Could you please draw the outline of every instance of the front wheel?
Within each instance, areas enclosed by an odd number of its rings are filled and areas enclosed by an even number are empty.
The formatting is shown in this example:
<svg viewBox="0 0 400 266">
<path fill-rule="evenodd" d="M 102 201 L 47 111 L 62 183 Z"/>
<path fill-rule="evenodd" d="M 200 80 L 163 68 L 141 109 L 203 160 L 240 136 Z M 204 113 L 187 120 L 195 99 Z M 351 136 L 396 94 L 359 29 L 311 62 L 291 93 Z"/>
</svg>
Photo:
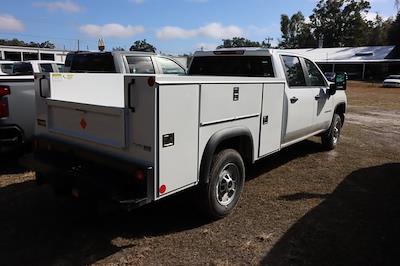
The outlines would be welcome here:
<svg viewBox="0 0 400 266">
<path fill-rule="evenodd" d="M 340 117 L 338 114 L 334 114 L 330 128 L 321 136 L 321 140 L 324 147 L 328 150 L 332 150 L 336 147 L 339 140 L 342 126 L 342 122 Z"/>
<path fill-rule="evenodd" d="M 204 208 L 208 216 L 213 219 L 220 219 L 230 214 L 238 203 L 244 185 L 245 177 L 245 169 L 243 159 L 237 151 L 232 149 L 227 149 L 220 152 L 214 156 L 212 166 L 209 175 L 209 181 L 204 188 L 203 195 Z"/>
</svg>

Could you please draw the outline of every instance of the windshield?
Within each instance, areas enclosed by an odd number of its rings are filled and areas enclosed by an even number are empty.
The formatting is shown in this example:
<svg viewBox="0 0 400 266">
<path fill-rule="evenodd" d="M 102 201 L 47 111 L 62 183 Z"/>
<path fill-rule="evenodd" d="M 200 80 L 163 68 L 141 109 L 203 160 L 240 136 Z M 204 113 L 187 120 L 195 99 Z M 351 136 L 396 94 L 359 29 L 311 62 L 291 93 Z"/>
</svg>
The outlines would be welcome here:
<svg viewBox="0 0 400 266">
<path fill-rule="evenodd" d="M 82 54 L 76 53 L 78 54 L 69 54 L 66 59 L 65 68 L 71 72 L 78 72 L 99 73 L 116 73 L 113 57 L 111 53 L 80 53 Z"/>
<path fill-rule="evenodd" d="M 256 77 L 274 77 L 274 72 L 270 56 L 206 56 L 202 57 L 196 57 L 194 58 L 189 70 L 189 75 L 201 75 L 224 76 L 233 76 Z"/>
</svg>

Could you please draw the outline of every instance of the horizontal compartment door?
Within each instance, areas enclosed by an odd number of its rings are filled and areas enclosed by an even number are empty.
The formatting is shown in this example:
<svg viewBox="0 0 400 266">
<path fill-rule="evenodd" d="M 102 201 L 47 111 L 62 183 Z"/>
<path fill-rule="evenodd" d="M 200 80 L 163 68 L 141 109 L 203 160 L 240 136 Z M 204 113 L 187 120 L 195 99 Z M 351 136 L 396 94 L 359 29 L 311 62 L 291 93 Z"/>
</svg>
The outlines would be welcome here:
<svg viewBox="0 0 400 266">
<path fill-rule="evenodd" d="M 230 120 L 244 118 L 251 116 L 259 115 L 261 110 L 262 84 L 204 84 L 201 88 L 201 124 L 204 125 Z"/>
<path fill-rule="evenodd" d="M 124 108 L 117 108 L 70 103 L 48 100 L 48 129 L 50 133 L 61 134 L 70 137 L 76 138 L 87 141 L 114 147 L 118 148 L 122 148 L 126 147 L 126 130 L 125 119 L 126 113 Z"/>
</svg>

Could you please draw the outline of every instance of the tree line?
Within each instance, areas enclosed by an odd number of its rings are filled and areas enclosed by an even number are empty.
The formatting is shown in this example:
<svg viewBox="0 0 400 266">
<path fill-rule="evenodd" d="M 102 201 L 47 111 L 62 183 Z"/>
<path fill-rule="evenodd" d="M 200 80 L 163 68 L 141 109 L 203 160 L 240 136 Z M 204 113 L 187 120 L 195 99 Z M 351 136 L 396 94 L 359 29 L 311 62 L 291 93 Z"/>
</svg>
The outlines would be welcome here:
<svg viewBox="0 0 400 266">
<path fill-rule="evenodd" d="M 400 44 L 400 13 L 394 18 L 385 19 L 381 16 L 377 14 L 373 20 L 368 20 L 365 15 L 370 11 L 371 7 L 370 2 L 365 0 L 320 0 L 307 20 L 301 12 L 298 12 L 289 17 L 288 15 L 282 14 L 280 23 L 282 35 L 279 46 L 283 48 L 308 48 L 317 47 L 319 42 L 323 42 L 324 47 L 360 46 L 381 45 L 395 45 Z"/>
<path fill-rule="evenodd" d="M 41 42 L 36 42 L 30 41 L 32 42 L 26 42 L 15 38 L 10 40 L 4 39 L 0 39 L 0 45 L 13 46 L 31 47 L 36 48 L 43 48 L 54 49 L 55 47 L 55 45 L 49 41 Z"/>
</svg>

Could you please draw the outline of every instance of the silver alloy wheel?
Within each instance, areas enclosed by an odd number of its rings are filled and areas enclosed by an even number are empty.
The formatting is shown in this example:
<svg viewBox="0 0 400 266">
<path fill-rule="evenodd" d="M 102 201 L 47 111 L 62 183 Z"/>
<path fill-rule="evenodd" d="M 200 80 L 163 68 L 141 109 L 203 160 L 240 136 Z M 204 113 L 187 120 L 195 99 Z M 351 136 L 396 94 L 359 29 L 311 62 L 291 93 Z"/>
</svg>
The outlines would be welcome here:
<svg viewBox="0 0 400 266">
<path fill-rule="evenodd" d="M 338 120 L 335 124 L 335 125 L 333 129 L 333 135 L 332 133 L 333 139 L 333 143 L 336 144 L 337 144 L 340 134 L 340 128 L 339 128 L 340 126 Z"/>
<path fill-rule="evenodd" d="M 238 167 L 234 163 L 230 163 L 225 165 L 219 175 L 217 184 L 216 193 L 218 203 L 224 206 L 228 205 L 232 202 L 235 197 L 237 190 L 237 182 L 240 177 L 240 172 Z"/>
</svg>

